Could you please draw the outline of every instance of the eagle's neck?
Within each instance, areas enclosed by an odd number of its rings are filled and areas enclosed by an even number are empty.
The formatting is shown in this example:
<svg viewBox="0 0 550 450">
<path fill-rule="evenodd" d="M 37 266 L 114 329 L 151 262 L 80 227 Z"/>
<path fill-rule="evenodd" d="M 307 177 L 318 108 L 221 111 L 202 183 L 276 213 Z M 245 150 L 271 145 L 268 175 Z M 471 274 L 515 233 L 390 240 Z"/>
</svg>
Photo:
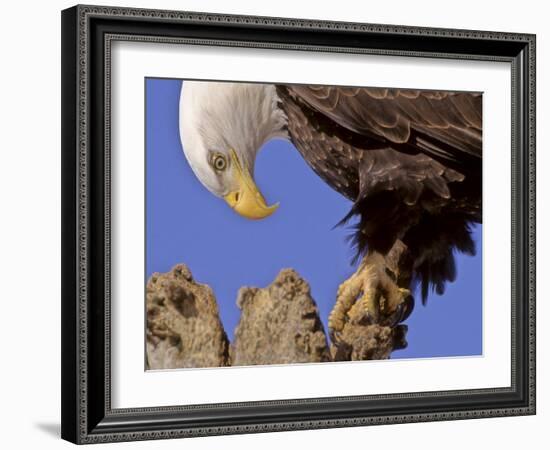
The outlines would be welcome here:
<svg viewBox="0 0 550 450">
<path fill-rule="evenodd" d="M 247 129 L 253 140 L 252 147 L 257 151 L 268 141 L 275 138 L 289 139 L 287 128 L 287 118 L 286 114 L 280 106 L 281 102 L 276 89 L 275 85 L 257 84 L 247 84 L 245 88 L 248 99 L 248 111 L 243 115 L 248 116 L 245 123 L 254 124 L 253 129 Z"/>
<path fill-rule="evenodd" d="M 264 144 L 274 138 L 288 139 L 287 117 L 281 105 L 275 84 L 212 82 L 184 82 L 185 95 L 182 94 L 183 104 L 182 115 L 188 119 L 182 122 L 186 130 L 182 130 L 182 136 L 187 136 L 189 152 L 193 150 L 193 136 L 198 138 L 194 140 L 202 145 L 195 146 L 203 152 L 208 150 L 227 151 L 232 148 L 252 172 L 257 154 Z"/>
<path fill-rule="evenodd" d="M 231 98 L 229 115 L 233 118 L 233 123 L 228 123 L 228 127 L 222 131 L 222 135 L 226 136 L 229 142 L 240 148 L 242 157 L 247 160 L 248 167 L 253 169 L 257 154 L 265 143 L 275 138 L 288 139 L 287 124 L 287 116 L 280 106 L 280 102 L 275 85 L 244 83 L 235 83 L 227 87 L 232 91 L 228 92 Z"/>
</svg>

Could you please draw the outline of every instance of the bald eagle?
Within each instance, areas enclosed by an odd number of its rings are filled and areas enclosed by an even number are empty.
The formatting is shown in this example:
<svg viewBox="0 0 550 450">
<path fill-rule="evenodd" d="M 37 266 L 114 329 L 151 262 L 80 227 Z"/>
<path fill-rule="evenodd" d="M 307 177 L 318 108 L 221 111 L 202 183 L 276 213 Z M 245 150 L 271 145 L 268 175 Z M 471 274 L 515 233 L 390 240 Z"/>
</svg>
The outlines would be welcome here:
<svg viewBox="0 0 550 450">
<path fill-rule="evenodd" d="M 430 287 L 442 295 L 446 283 L 456 278 L 454 251 L 475 254 L 475 246 L 471 236 L 472 223 L 481 223 L 482 139 L 482 95 L 477 93 L 378 88 L 185 81 L 182 87 L 180 102 L 180 134 L 185 155 L 193 171 L 203 185 L 216 196 L 223 198 L 234 211 L 249 219 L 261 219 L 273 214 L 278 205 L 269 206 L 254 182 L 254 166 L 257 153 L 264 143 L 277 137 L 290 140 L 314 172 L 336 191 L 353 202 L 351 210 L 341 223 L 357 218 L 352 241 L 362 262 L 354 275 L 340 285 L 335 305 L 329 319 L 330 334 L 341 330 L 350 317 L 352 306 L 360 302 L 364 318 L 372 322 L 398 324 L 411 313 L 413 302 L 411 290 L 412 283 L 420 283 L 422 300 L 426 301 Z M 388 262 L 397 247 L 402 261 L 397 269 Z"/>
</svg>

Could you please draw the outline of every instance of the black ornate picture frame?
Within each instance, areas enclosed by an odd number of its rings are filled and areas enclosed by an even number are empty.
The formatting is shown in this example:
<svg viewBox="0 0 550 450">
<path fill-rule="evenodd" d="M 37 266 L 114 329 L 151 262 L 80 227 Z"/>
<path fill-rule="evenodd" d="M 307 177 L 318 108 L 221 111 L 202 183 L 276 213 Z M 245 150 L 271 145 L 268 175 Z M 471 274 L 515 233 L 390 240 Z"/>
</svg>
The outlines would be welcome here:
<svg viewBox="0 0 550 450">
<path fill-rule="evenodd" d="M 535 414 L 535 35 L 525 34 L 319 21 L 88 6 L 76 6 L 62 12 L 62 437 L 76 444 L 323 428 Z M 110 44 L 118 40 L 257 48 L 405 56 L 507 62 L 511 64 L 512 142 L 512 287 L 511 386 L 484 389 L 300 399 L 128 409 L 113 409 L 111 405 L 110 300 L 110 182 Z"/>
</svg>

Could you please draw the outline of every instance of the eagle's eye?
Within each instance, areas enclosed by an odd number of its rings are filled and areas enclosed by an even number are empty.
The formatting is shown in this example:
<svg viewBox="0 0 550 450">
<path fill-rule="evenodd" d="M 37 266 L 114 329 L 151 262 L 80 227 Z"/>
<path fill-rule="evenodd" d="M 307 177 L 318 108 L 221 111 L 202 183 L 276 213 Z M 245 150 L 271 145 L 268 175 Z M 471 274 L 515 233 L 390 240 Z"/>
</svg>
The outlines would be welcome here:
<svg viewBox="0 0 550 450">
<path fill-rule="evenodd" d="M 220 171 L 220 172 L 225 170 L 227 166 L 227 160 L 225 156 L 223 154 L 219 153 L 214 153 L 211 158 L 211 164 L 216 171 Z"/>
</svg>

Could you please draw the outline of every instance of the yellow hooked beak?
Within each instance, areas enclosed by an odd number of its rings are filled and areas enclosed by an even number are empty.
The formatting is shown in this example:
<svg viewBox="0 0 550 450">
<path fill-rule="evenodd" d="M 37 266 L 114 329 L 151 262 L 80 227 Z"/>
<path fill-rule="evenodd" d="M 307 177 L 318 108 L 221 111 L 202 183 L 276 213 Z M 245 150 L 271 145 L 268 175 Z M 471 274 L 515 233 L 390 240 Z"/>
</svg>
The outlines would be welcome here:
<svg viewBox="0 0 550 450">
<path fill-rule="evenodd" d="M 238 183 L 238 189 L 228 194 L 224 197 L 229 206 L 242 216 L 251 219 L 261 219 L 270 216 L 278 207 L 278 203 L 268 207 L 264 198 L 258 189 L 248 170 L 240 162 L 235 151 L 231 148 L 230 152 L 233 170 Z"/>
</svg>

